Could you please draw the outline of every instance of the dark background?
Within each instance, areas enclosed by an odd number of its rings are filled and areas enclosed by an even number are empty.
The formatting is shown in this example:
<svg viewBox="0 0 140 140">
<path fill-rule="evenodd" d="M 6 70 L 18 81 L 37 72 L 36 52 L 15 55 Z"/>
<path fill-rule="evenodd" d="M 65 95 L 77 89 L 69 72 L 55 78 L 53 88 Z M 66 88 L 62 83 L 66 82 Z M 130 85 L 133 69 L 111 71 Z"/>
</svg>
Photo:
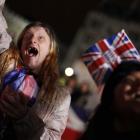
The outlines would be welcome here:
<svg viewBox="0 0 140 140">
<path fill-rule="evenodd" d="M 74 37 L 74 36 L 78 29 L 83 23 L 86 16 L 88 12 L 95 10 L 96 11 L 100 11 L 104 13 L 106 13 L 117 18 L 120 18 L 124 20 L 133 20 L 139 23 L 140 19 L 140 4 L 139 0 L 7 0 L 6 2 L 6 6 L 17 13 L 32 21 L 42 21 L 51 25 L 62 43 L 67 46 L 68 44 L 69 46 L 71 42 Z"/>
</svg>

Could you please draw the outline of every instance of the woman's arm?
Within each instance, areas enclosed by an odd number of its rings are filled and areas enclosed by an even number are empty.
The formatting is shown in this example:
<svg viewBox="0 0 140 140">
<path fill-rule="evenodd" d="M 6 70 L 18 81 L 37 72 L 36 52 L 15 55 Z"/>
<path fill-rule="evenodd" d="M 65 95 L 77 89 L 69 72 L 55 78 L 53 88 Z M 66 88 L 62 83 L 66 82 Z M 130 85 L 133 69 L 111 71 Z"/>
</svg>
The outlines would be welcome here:
<svg viewBox="0 0 140 140">
<path fill-rule="evenodd" d="M 46 116 L 44 118 L 45 126 L 44 129 L 45 127 L 44 131 L 45 130 L 42 136 L 41 135 L 41 140 L 60 140 L 63 133 L 66 127 L 68 116 L 68 114 L 70 103 L 71 98 L 70 95 L 67 95 L 63 101 L 62 101 L 60 106 L 58 106 L 54 112 L 53 111 L 50 117 Z"/>
<path fill-rule="evenodd" d="M 65 129 L 67 123 L 69 107 L 70 106 L 70 102 L 71 98 L 70 95 L 67 95 L 62 101 L 60 105 L 53 111 L 49 114 L 47 111 L 42 121 L 31 109 L 30 109 L 24 118 L 16 122 L 15 127 L 14 127 L 16 131 L 18 138 L 18 139 L 22 140 L 20 138 L 21 135 L 24 135 L 23 139 L 25 138 L 31 140 L 60 140 L 63 133 Z"/>
<path fill-rule="evenodd" d="M 27 102 L 26 99 L 22 99 L 23 96 L 24 98 L 23 94 L 20 94 L 12 93 L 11 94 L 8 89 L 7 94 L 5 91 L 5 93 L 2 93 L 4 97 L 8 97 L 6 98 L 2 98 L 5 99 L 1 102 L 0 103 L 0 108 L 2 111 L 8 115 L 13 118 L 13 125 L 17 139 L 18 140 L 60 140 L 61 138 L 61 136 L 66 126 L 68 115 L 69 108 L 70 102 L 70 98 L 71 100 L 69 93 L 61 102 L 61 104 L 54 109 L 50 114 L 47 112 L 44 113 L 46 114 L 43 118 L 43 120 L 38 117 L 39 113 L 38 115 L 32 110 L 36 108 L 30 108 L 24 105 L 28 103 Z M 8 92 L 10 95 L 11 96 L 7 95 Z"/>
</svg>

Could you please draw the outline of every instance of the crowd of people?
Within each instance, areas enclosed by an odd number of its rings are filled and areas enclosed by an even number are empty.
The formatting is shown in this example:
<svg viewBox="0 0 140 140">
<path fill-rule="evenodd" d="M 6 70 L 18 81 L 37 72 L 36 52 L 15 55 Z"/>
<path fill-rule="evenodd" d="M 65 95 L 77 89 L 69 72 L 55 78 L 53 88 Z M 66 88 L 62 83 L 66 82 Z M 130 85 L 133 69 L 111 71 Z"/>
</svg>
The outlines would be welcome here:
<svg viewBox="0 0 140 140">
<path fill-rule="evenodd" d="M 67 82 L 66 86 L 61 86 L 58 81 L 60 76 L 59 72 L 58 57 L 58 46 L 55 35 L 51 27 L 41 22 L 33 22 L 26 26 L 21 33 L 16 44 L 14 44 L 11 37 L 7 31 L 7 25 L 2 13 L 5 1 L 6 0 L 0 0 L 0 78 L 0 140 L 7 140 L 11 139 L 18 140 L 61 140 L 61 137 L 67 125 L 70 105 L 84 122 L 88 124 L 86 131 L 81 135 L 80 140 L 98 140 L 104 138 L 115 140 L 116 139 L 139 139 L 140 127 L 140 60 L 128 60 L 120 63 L 109 77 L 105 84 L 101 97 L 101 101 L 97 107 L 94 114 L 87 106 L 88 100 L 91 96 L 88 82 L 84 82 L 77 88 L 77 81 L 75 75 Z"/>
<path fill-rule="evenodd" d="M 93 107 L 89 106 L 90 98 L 93 98 L 92 94 L 93 94 L 91 90 L 90 91 L 90 87 L 88 81 L 83 81 L 80 83 L 79 83 L 76 75 L 74 75 L 69 78 L 68 78 L 66 82 L 66 86 L 70 89 L 71 93 L 71 106 L 76 113 L 82 121 L 86 123 L 89 119 L 93 113 L 94 106 L 93 104 Z"/>
</svg>

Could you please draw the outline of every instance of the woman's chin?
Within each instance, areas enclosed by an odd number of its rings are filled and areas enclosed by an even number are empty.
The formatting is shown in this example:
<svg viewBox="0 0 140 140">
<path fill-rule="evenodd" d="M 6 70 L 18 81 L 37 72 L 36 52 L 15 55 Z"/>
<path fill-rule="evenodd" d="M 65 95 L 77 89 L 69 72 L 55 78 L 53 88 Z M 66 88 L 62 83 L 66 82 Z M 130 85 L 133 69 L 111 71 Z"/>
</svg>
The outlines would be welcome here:
<svg viewBox="0 0 140 140">
<path fill-rule="evenodd" d="M 28 67 L 31 71 L 32 69 L 32 72 L 37 74 L 40 70 L 40 66 L 37 66 L 36 64 L 34 65 L 28 65 Z"/>
</svg>

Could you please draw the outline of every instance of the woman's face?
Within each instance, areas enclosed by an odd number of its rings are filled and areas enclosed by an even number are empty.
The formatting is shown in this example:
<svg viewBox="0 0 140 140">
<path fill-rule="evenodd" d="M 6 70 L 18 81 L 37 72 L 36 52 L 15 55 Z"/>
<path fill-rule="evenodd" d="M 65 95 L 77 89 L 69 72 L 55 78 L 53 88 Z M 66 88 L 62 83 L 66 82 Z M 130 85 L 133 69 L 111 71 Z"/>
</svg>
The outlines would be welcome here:
<svg viewBox="0 0 140 140">
<path fill-rule="evenodd" d="M 117 111 L 127 115 L 127 113 L 138 114 L 140 114 L 140 71 L 135 71 L 137 72 L 133 72 L 124 78 L 120 83 L 120 84 L 117 85 L 114 92 L 114 103 L 115 107 L 117 110 Z"/>
<path fill-rule="evenodd" d="M 32 28 L 28 29 L 24 35 L 21 46 L 21 51 L 20 49 L 22 57 L 22 58 L 24 62 L 25 66 L 26 66 L 33 70 L 34 71 L 39 71 L 40 68 L 46 57 L 47 56 L 48 56 L 50 49 L 50 39 L 47 33 L 43 27 L 30 27 Z"/>
</svg>

